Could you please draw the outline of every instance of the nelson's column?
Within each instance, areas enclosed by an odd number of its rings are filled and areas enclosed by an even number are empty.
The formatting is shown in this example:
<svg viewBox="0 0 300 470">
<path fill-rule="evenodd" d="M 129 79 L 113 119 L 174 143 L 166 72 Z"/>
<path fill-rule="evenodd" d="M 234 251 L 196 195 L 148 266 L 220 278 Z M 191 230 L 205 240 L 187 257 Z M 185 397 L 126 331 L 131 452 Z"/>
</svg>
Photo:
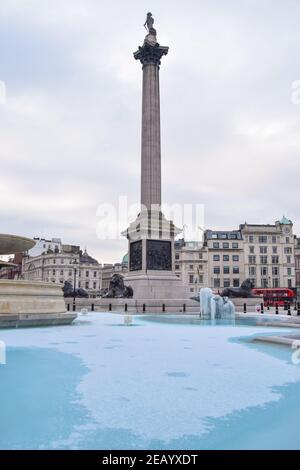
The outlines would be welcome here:
<svg viewBox="0 0 300 470">
<path fill-rule="evenodd" d="M 185 297 L 183 286 L 174 271 L 174 237 L 181 232 L 173 223 L 165 218 L 161 211 L 161 149 L 160 126 L 159 70 L 162 56 L 167 55 L 168 47 L 160 46 L 157 41 L 156 32 L 153 26 L 154 21 L 151 13 L 148 13 L 145 25 L 148 32 L 141 47 L 134 54 L 134 59 L 141 61 L 143 73 L 141 157 L 141 210 L 136 219 L 123 234 L 128 238 L 129 246 L 129 270 L 125 280 L 126 284 L 130 284 L 134 291 L 134 299 L 158 299 L 181 298 Z"/>
</svg>

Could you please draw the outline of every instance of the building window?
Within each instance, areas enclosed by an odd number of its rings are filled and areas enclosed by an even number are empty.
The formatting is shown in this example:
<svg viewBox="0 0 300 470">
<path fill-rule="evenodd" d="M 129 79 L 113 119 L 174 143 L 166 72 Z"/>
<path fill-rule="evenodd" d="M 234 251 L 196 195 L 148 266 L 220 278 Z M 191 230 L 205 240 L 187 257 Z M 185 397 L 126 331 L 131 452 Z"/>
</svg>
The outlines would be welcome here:
<svg viewBox="0 0 300 470">
<path fill-rule="evenodd" d="M 230 269 L 229 266 L 224 266 L 223 269 L 223 273 L 225 274 L 229 274 L 230 273 Z"/>
<path fill-rule="evenodd" d="M 239 260 L 239 255 L 234 255 L 233 254 L 232 259 L 234 262 L 238 262 Z"/>
<path fill-rule="evenodd" d="M 287 254 L 292 254 L 292 248 L 290 247 L 285 247 L 284 249 L 284 253 Z"/>
<path fill-rule="evenodd" d="M 234 266 L 233 268 L 233 272 L 234 274 L 238 274 L 239 272 L 239 266 Z"/>
<path fill-rule="evenodd" d="M 267 276 L 268 272 L 268 270 L 266 266 L 262 266 L 264 267 L 261 267 L 261 276 Z"/>
<path fill-rule="evenodd" d="M 94 271 L 94 278 L 98 277 L 97 276 L 97 271 Z"/>
<path fill-rule="evenodd" d="M 221 239 L 227 239 L 227 234 L 223 233 L 221 235 Z"/>
<path fill-rule="evenodd" d="M 229 260 L 229 255 L 223 255 L 223 261 L 228 262 Z"/>
<path fill-rule="evenodd" d="M 238 249 L 239 248 L 239 244 L 235 242 L 232 243 L 232 248 L 234 249 Z"/>
<path fill-rule="evenodd" d="M 216 254 L 214 255 L 213 256 L 213 261 L 220 261 L 220 255 Z"/>
<path fill-rule="evenodd" d="M 249 276 L 256 276 L 256 267 L 254 266 L 249 266 Z"/>
<path fill-rule="evenodd" d="M 249 251 L 252 255 L 254 252 L 255 248 L 252 244 L 250 247 L 249 245 Z"/>
<path fill-rule="evenodd" d="M 220 279 L 215 278 L 214 281 L 214 288 L 219 288 L 220 286 Z"/>
<path fill-rule="evenodd" d="M 199 253 L 199 259 L 203 260 L 201 259 L 203 259 L 203 254 L 201 253 Z"/>
<path fill-rule="evenodd" d="M 53 268 L 52 274 L 55 275 L 56 274 L 56 270 L 54 269 Z"/>
<path fill-rule="evenodd" d="M 64 271 L 62 269 L 60 272 L 61 277 L 62 276 L 64 275 Z"/>
<path fill-rule="evenodd" d="M 248 256 L 248 260 L 249 264 L 256 264 L 256 256 Z"/>
<path fill-rule="evenodd" d="M 292 271 L 291 268 L 288 267 L 287 270 L 287 275 L 290 276 L 292 275 Z"/>
<path fill-rule="evenodd" d="M 291 257 L 289 254 L 286 258 L 287 260 L 287 264 L 291 264 Z"/>
<path fill-rule="evenodd" d="M 192 284 L 194 283 L 194 275 L 189 275 L 189 283 Z"/>
<path fill-rule="evenodd" d="M 86 277 L 89 277 L 89 271 L 86 271 Z"/>
<path fill-rule="evenodd" d="M 85 286 L 86 289 L 89 289 L 89 283 L 90 282 L 86 281 Z"/>
<path fill-rule="evenodd" d="M 273 288 L 278 288 L 279 286 L 279 279 L 277 278 L 273 278 L 272 280 L 272 284 Z"/>
<path fill-rule="evenodd" d="M 215 274 L 220 274 L 220 267 L 216 266 L 213 268 L 214 275 Z"/>
<path fill-rule="evenodd" d="M 199 275 L 199 283 L 202 284 L 203 284 L 203 275 Z"/>
<path fill-rule="evenodd" d="M 279 264 L 279 257 L 277 256 L 272 256 L 272 264 Z"/>
<path fill-rule="evenodd" d="M 267 288 L 268 286 L 268 280 L 266 278 L 262 278 L 261 281 L 261 285 L 263 288 Z"/>
<path fill-rule="evenodd" d="M 213 242 L 213 247 L 214 249 L 218 249 L 219 247 L 219 242 Z"/>
<path fill-rule="evenodd" d="M 56 259 L 53 259 L 53 264 L 56 264 Z"/>
<path fill-rule="evenodd" d="M 190 288 L 190 292 L 194 292 L 194 288 Z"/>
<path fill-rule="evenodd" d="M 179 260 L 179 253 L 176 253 L 175 255 L 175 259 L 178 260 Z"/>
<path fill-rule="evenodd" d="M 194 269 L 194 266 L 193 265 L 189 265 L 189 269 L 192 270 Z"/>
<path fill-rule="evenodd" d="M 266 254 L 267 252 L 267 246 L 260 246 L 260 253 L 262 254 Z"/>
<path fill-rule="evenodd" d="M 272 236 L 272 243 L 276 243 L 277 242 L 276 237 L 277 236 Z"/>
<path fill-rule="evenodd" d="M 179 264 L 175 264 L 175 270 L 179 270 L 180 268 Z"/>
<path fill-rule="evenodd" d="M 233 279 L 233 287 L 239 287 L 240 285 L 240 280 L 238 279 Z"/>
<path fill-rule="evenodd" d="M 259 243 L 266 243 L 268 242 L 268 238 L 267 235 L 260 235 L 258 238 Z"/>
<path fill-rule="evenodd" d="M 291 243 L 290 242 L 290 238 L 289 237 L 285 237 L 287 238 L 285 239 L 287 244 Z"/>
<path fill-rule="evenodd" d="M 275 266 L 276 267 L 272 267 L 272 275 L 274 276 L 278 276 L 279 274 L 279 267 Z"/>
<path fill-rule="evenodd" d="M 72 270 L 69 270 L 69 274 L 67 275 L 72 276 Z"/>
<path fill-rule="evenodd" d="M 211 237 L 213 239 L 217 239 L 218 237 L 218 235 L 216 234 L 212 234 Z"/>
<path fill-rule="evenodd" d="M 288 279 L 288 287 L 291 288 L 292 288 L 292 279 Z"/>
<path fill-rule="evenodd" d="M 229 249 L 229 243 L 228 242 L 224 242 L 223 245 L 223 249 Z"/>
<path fill-rule="evenodd" d="M 267 264 L 268 262 L 267 256 L 261 256 L 260 259 L 260 263 L 263 264 Z"/>
<path fill-rule="evenodd" d="M 64 259 L 62 257 L 61 262 L 61 264 L 64 264 Z"/>
<path fill-rule="evenodd" d="M 229 239 L 237 239 L 237 234 L 233 233 L 231 234 L 229 234 Z"/>
<path fill-rule="evenodd" d="M 272 248 L 272 252 L 273 254 L 277 254 L 277 246 L 273 246 Z"/>
<path fill-rule="evenodd" d="M 224 284 L 224 288 L 230 287 L 230 279 L 224 279 L 223 286 Z"/>
<path fill-rule="evenodd" d="M 97 288 L 97 284 L 94 280 L 93 285 L 93 289 L 96 289 Z"/>
</svg>

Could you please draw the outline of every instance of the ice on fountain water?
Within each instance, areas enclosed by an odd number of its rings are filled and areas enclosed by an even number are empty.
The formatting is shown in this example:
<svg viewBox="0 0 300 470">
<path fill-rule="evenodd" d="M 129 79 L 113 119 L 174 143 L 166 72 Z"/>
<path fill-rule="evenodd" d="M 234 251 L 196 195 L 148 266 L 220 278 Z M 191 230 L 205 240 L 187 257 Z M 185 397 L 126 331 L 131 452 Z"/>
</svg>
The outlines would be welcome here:
<svg viewBox="0 0 300 470">
<path fill-rule="evenodd" d="M 200 303 L 200 314 L 203 319 L 230 319 L 234 318 L 235 314 L 235 308 L 233 302 L 228 299 L 228 297 L 223 297 L 219 295 L 214 295 L 212 290 L 209 288 L 202 288 L 199 293 Z"/>
</svg>

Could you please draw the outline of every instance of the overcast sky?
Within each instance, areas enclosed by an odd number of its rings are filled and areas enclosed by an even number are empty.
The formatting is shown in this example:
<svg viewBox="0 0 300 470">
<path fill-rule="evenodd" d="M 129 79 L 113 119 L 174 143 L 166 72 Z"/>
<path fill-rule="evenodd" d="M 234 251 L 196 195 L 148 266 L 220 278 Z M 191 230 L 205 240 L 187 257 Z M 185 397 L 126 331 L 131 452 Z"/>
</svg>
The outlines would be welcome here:
<svg viewBox="0 0 300 470">
<path fill-rule="evenodd" d="M 300 78 L 300 2 L 296 0 L 159 0 L 0 0 L 0 78 L 7 86 L 7 102 L 0 106 L 0 221 L 0 232 L 30 236 L 59 237 L 66 243 L 80 244 L 101 262 L 118 262 L 127 250 L 127 240 L 99 241 L 96 235 L 96 208 L 103 203 L 117 204 L 119 195 L 127 195 L 131 203 L 139 201 L 140 167 L 141 68 L 131 55 L 143 41 L 145 34 L 143 26 L 147 10 L 153 13 L 159 44 L 171 47 L 168 56 L 163 58 L 160 76 L 161 94 L 163 202 L 205 204 L 205 228 L 236 229 L 241 222 L 272 223 L 284 214 L 294 221 L 296 231 L 300 232 L 299 180 L 300 160 L 300 105 L 292 104 L 292 83 Z"/>
</svg>

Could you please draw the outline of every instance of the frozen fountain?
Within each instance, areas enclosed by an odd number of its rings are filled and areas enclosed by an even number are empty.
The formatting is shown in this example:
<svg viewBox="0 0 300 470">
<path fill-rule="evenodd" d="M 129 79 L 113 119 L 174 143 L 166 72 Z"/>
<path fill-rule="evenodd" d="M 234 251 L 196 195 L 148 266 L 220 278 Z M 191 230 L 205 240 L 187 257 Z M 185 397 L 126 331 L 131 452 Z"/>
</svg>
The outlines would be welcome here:
<svg viewBox="0 0 300 470">
<path fill-rule="evenodd" d="M 73 322 L 77 315 L 75 313 L 67 312 L 61 286 L 60 284 L 33 281 L 16 279 L 0 279 L 0 328 L 30 326 L 41 326 L 50 325 L 69 324 Z M 0 234 L 0 255 L 7 255 L 25 252 L 34 246 L 34 240 L 28 238 L 12 235 Z M 5 265 L 5 263 L 0 261 L 0 265 Z"/>
<path fill-rule="evenodd" d="M 203 319 L 212 319 L 210 320 L 219 319 L 224 319 L 233 320 L 235 317 L 235 308 L 233 302 L 229 300 L 229 298 L 225 296 L 215 295 L 211 288 L 203 288 L 199 290 L 200 310 L 200 317 Z"/>
</svg>

